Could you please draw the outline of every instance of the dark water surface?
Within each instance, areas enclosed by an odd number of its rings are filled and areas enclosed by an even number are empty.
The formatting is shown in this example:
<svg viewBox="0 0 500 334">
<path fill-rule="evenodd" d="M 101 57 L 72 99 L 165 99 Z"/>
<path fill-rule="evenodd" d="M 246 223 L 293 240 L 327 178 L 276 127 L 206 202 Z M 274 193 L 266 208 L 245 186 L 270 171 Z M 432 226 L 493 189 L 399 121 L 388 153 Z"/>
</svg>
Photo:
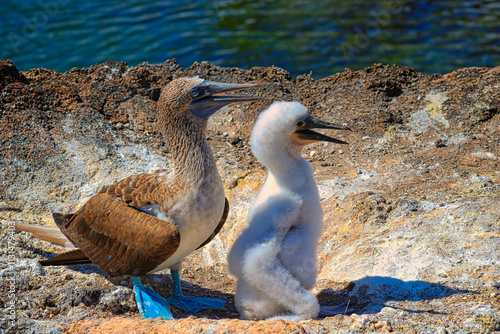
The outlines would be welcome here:
<svg viewBox="0 0 500 334">
<path fill-rule="evenodd" d="M 38 67 L 67 71 L 74 67 L 87 67 L 93 64 L 110 60 L 126 61 L 132 66 L 142 62 L 161 63 L 167 59 L 176 58 L 183 67 L 206 60 L 221 66 L 233 66 L 245 68 L 275 65 L 286 69 L 294 75 L 312 72 L 313 77 L 320 78 L 343 70 L 347 67 L 356 70 L 378 63 L 407 65 L 426 73 L 446 73 L 462 67 L 500 65 L 500 0 L 466 1 L 395 1 L 336 0 L 314 1 L 308 0 L 236 1 L 96 1 L 44 0 L 10 1 L 0 0 L 0 58 L 11 58 L 20 70 Z"/>
</svg>

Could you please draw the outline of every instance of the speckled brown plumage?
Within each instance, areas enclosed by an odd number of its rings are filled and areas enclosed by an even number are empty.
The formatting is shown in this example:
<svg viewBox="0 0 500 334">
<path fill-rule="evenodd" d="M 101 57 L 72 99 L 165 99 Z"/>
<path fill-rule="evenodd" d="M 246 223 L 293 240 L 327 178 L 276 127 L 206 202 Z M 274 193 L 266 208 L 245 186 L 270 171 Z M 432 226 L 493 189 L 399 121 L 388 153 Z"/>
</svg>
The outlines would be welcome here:
<svg viewBox="0 0 500 334">
<path fill-rule="evenodd" d="M 119 198 L 124 202 L 131 206 L 140 207 L 151 204 L 161 205 L 162 207 L 168 205 L 168 202 L 175 202 L 177 195 L 181 190 L 183 184 L 177 184 L 177 187 L 163 187 L 162 184 L 164 181 L 162 175 L 166 175 L 171 171 L 167 170 L 158 170 L 152 173 L 143 173 L 130 176 L 100 190 L 99 193 L 105 193 Z"/>
</svg>

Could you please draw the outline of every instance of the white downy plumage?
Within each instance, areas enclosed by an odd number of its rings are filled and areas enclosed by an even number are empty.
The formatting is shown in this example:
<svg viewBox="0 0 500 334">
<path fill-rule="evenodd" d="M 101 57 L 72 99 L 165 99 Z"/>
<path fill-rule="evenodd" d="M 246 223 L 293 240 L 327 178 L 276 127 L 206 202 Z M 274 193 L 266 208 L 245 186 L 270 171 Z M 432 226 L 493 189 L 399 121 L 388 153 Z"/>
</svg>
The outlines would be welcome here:
<svg viewBox="0 0 500 334">
<path fill-rule="evenodd" d="M 313 170 L 310 164 L 301 157 L 301 150 L 307 144 L 318 141 L 343 142 L 309 130 L 315 128 L 349 129 L 335 124 L 323 122 L 308 116 L 306 108 L 297 102 L 276 102 L 260 115 L 252 131 L 251 142 L 253 153 L 268 170 L 266 180 L 250 210 L 248 217 L 248 226 L 234 244 L 228 256 L 229 271 L 238 278 L 237 290 L 235 298 L 237 308 L 243 319 L 280 319 L 296 321 L 318 317 L 319 305 L 316 298 L 309 290 L 315 285 L 317 273 L 317 245 L 322 229 L 323 214 L 317 187 L 313 177 Z"/>
</svg>

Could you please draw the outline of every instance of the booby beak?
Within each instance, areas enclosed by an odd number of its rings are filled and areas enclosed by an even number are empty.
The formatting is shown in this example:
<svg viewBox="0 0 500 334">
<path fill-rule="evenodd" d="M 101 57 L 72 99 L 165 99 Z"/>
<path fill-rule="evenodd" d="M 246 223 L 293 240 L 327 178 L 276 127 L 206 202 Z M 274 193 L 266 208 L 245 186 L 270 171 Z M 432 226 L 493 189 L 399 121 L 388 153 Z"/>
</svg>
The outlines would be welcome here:
<svg viewBox="0 0 500 334">
<path fill-rule="evenodd" d="M 307 116 L 304 120 L 297 121 L 297 127 L 296 131 L 291 136 L 298 142 L 305 145 L 320 141 L 331 142 L 341 144 L 348 144 L 347 142 L 327 136 L 317 132 L 310 130 L 313 129 L 322 128 L 329 129 L 346 130 L 353 131 L 346 126 L 339 125 L 323 121 L 315 118 L 311 116 Z"/>
<path fill-rule="evenodd" d="M 262 97 L 248 96 L 231 96 L 223 95 L 225 96 L 215 95 L 220 93 L 239 90 L 254 88 L 263 86 L 256 84 L 236 84 L 222 83 L 205 80 L 197 86 L 191 89 L 190 93 L 193 101 L 189 104 L 189 110 L 195 115 L 203 119 L 208 120 L 209 117 L 224 106 L 231 103 L 238 102 L 252 101 L 260 99 Z"/>
</svg>

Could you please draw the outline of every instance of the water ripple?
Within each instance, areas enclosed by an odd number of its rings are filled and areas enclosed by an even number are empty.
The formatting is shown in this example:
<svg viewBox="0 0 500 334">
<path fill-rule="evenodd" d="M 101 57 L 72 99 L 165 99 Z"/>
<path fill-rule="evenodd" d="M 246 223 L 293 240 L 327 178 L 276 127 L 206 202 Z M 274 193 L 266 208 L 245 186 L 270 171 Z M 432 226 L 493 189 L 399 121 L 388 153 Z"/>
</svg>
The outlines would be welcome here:
<svg viewBox="0 0 500 334">
<path fill-rule="evenodd" d="M 323 77 L 348 67 L 359 69 L 377 62 L 407 65 L 428 73 L 444 73 L 465 66 L 500 66 L 500 3 L 494 0 L 477 0 L 458 3 L 450 0 L 435 2 L 430 0 L 387 2 L 375 2 L 364 0 L 326 0 L 319 2 L 300 0 L 286 1 L 200 0 L 188 2 L 174 1 L 99 1 L 73 2 L 61 0 L 30 0 L 19 2 L 0 0 L 3 9 L 0 13 L 0 58 L 11 58 L 21 70 L 36 67 L 43 67 L 64 71 L 77 67 L 85 67 L 108 60 L 127 61 L 131 66 L 141 62 L 160 63 L 175 56 L 184 68 L 196 61 L 208 60 L 218 65 L 243 67 L 276 65 L 287 69 L 293 74 L 309 73 L 312 69 L 314 77 Z"/>
</svg>

